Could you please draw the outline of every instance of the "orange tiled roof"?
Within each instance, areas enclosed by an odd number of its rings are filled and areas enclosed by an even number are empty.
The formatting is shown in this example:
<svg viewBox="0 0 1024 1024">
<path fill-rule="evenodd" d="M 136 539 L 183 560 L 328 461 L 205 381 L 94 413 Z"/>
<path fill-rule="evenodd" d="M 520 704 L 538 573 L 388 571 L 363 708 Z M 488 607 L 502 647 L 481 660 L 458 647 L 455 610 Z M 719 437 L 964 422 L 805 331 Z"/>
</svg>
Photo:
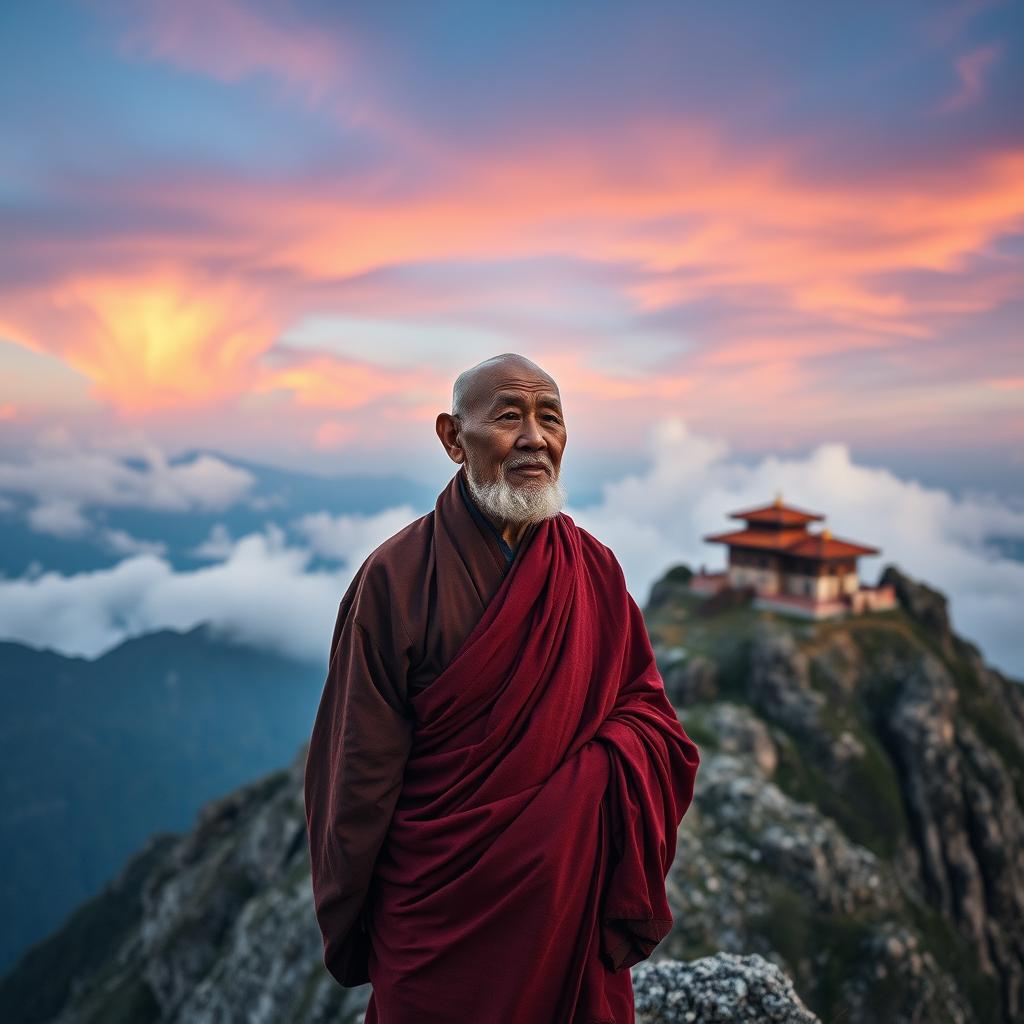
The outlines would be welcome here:
<svg viewBox="0 0 1024 1024">
<path fill-rule="evenodd" d="M 748 521 L 772 525 L 789 526 L 795 526 L 813 521 L 819 521 L 825 519 L 824 515 L 803 510 L 785 504 L 777 503 L 742 511 L 729 513 L 730 518 L 744 519 Z"/>
<path fill-rule="evenodd" d="M 707 542 L 718 542 L 733 546 L 747 547 L 773 551 L 806 558 L 824 560 L 879 553 L 879 548 L 841 540 L 828 535 L 810 533 L 803 529 L 770 531 L 746 529 L 717 534 L 706 535 L 702 538 Z"/>
<path fill-rule="evenodd" d="M 806 538 L 809 534 L 803 529 L 779 530 L 746 529 L 704 536 L 704 541 L 715 542 L 720 542 L 769 550 L 784 551 L 801 539 Z"/>
<path fill-rule="evenodd" d="M 789 553 L 803 557 L 821 559 L 830 559 L 879 553 L 880 549 L 876 547 L 843 540 L 829 536 L 824 538 L 819 534 L 808 534 L 802 540 L 789 549 Z"/>
</svg>

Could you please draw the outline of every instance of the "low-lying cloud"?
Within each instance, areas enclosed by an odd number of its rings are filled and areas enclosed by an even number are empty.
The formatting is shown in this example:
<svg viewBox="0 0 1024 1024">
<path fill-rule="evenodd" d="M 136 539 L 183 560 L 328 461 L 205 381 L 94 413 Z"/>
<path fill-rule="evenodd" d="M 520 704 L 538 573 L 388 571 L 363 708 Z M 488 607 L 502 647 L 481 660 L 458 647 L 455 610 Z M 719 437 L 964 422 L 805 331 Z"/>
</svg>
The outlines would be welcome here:
<svg viewBox="0 0 1024 1024">
<path fill-rule="evenodd" d="M 289 544 L 285 530 L 271 522 L 263 530 L 232 540 L 223 526 L 215 527 L 197 552 L 223 555 L 216 564 L 189 571 L 176 571 L 168 561 L 153 552 L 134 554 L 113 567 L 66 576 L 37 568 L 19 580 L 0 580 L 0 637 L 93 659 L 128 638 L 164 628 L 187 630 L 205 621 L 226 638 L 311 661 L 326 660 L 338 604 L 353 575 L 373 548 L 413 517 L 407 506 L 368 516 L 317 516 L 300 518 L 295 526 L 313 537 L 307 546 Z M 341 564 L 335 569 L 313 569 L 310 564 L 318 553 Z"/>
<path fill-rule="evenodd" d="M 653 582 L 674 563 L 716 569 L 725 565 L 725 547 L 703 543 L 702 536 L 734 526 L 727 514 L 770 501 L 780 492 L 786 502 L 826 515 L 825 524 L 835 536 L 879 547 L 882 554 L 860 559 L 861 580 L 872 585 L 887 562 L 947 594 L 954 628 L 981 647 L 988 661 L 1012 675 L 1024 678 L 1024 644 L 1019 627 L 1021 597 L 1024 593 L 1024 563 L 1002 555 L 989 538 L 1024 538 L 1024 512 L 986 496 L 961 497 L 856 461 L 845 444 L 823 443 L 803 457 L 766 457 L 750 466 L 737 459 L 723 440 L 691 433 L 682 420 L 665 420 L 651 436 L 649 467 L 604 486 L 599 503 L 565 511 L 617 553 L 633 596 L 643 605 Z M 197 550 L 215 564 L 179 572 L 155 551 L 133 554 L 112 568 L 66 576 L 51 571 L 0 582 L 0 636 L 92 658 L 128 637 L 165 627 L 188 629 L 204 620 L 235 639 L 313 661 L 325 661 L 338 603 L 356 569 L 375 546 L 416 517 L 408 505 L 369 516 L 316 513 L 294 520 L 292 542 L 281 527 L 268 523 L 262 531 L 234 539 L 219 526 Z M 338 565 L 319 568 L 317 559 Z"/>
<path fill-rule="evenodd" d="M 38 453 L 23 461 L 0 461 L 0 492 L 27 496 L 34 501 L 25 514 L 29 526 L 38 532 L 63 537 L 83 536 L 94 530 L 85 510 L 91 507 L 129 507 L 181 512 L 223 510 L 245 499 L 256 480 L 252 474 L 213 456 L 201 454 L 188 463 L 170 464 L 162 451 L 154 445 L 148 445 L 139 453 L 144 465 L 133 464 L 110 452 L 78 450 L 72 447 L 65 451 Z"/>
</svg>

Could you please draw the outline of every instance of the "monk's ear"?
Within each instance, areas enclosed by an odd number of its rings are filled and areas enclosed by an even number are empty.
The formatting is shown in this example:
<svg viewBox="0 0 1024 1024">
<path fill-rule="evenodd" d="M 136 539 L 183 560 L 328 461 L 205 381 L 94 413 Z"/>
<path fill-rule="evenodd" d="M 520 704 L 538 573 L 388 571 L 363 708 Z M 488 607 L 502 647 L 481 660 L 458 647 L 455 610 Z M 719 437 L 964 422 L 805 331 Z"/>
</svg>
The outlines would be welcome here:
<svg viewBox="0 0 1024 1024">
<path fill-rule="evenodd" d="M 465 453 L 462 447 L 460 434 L 461 426 L 458 416 L 443 412 L 437 415 L 436 424 L 436 431 L 441 442 L 449 456 L 453 461 L 460 464 L 465 461 Z"/>
</svg>

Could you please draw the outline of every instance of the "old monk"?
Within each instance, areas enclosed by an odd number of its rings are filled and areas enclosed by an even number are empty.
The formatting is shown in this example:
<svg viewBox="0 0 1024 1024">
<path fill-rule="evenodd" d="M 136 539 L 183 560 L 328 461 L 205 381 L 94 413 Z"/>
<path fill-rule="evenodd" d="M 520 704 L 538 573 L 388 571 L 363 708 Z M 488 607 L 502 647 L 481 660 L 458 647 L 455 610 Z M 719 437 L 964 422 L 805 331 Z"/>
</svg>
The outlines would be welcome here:
<svg viewBox="0 0 1024 1024">
<path fill-rule="evenodd" d="M 678 827 L 691 801 L 700 756 L 666 696 L 644 621 L 613 552 L 561 511 L 565 496 L 559 470 L 567 436 L 559 389 L 549 374 L 523 356 L 504 353 L 463 372 L 454 384 L 452 412 L 437 415 L 436 434 L 458 468 L 432 509 L 380 545 L 360 566 L 339 605 L 325 685 L 309 744 L 304 787 L 314 900 L 328 971 L 345 987 L 373 982 L 366 1024 L 624 1024 L 635 1021 L 630 967 L 648 957 L 674 924 L 665 889 Z"/>
</svg>

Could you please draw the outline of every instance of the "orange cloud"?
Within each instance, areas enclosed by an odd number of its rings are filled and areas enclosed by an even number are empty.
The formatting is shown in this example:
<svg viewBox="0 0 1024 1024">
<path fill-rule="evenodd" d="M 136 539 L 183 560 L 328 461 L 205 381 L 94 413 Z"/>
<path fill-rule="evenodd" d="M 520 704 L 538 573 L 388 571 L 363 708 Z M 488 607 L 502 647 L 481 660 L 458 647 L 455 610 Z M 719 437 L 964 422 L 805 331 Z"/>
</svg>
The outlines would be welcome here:
<svg viewBox="0 0 1024 1024">
<path fill-rule="evenodd" d="M 546 256 L 572 257 L 630 269 L 622 290 L 642 312 L 710 296 L 741 308 L 755 296 L 789 312 L 821 315 L 838 325 L 920 338 L 930 335 L 929 313 L 946 311 L 940 299 L 920 298 L 907 285 L 885 280 L 887 276 L 919 271 L 956 275 L 997 238 L 1020 229 L 1024 219 L 1024 151 L 987 155 L 914 178 L 818 185 L 788 163 L 784 153 L 729 153 L 693 125 L 648 125 L 616 144 L 645 158 L 626 168 L 610 153 L 551 148 L 528 159 L 487 154 L 452 168 L 448 184 L 409 198 L 352 198 L 328 186 L 268 199 L 256 191 L 201 197 L 202 204 L 214 203 L 237 224 L 260 223 L 275 240 L 274 262 L 309 280 L 349 278 L 385 267 L 453 259 L 481 261 Z"/>
<path fill-rule="evenodd" d="M 343 447 L 345 443 L 355 436 L 357 429 L 355 425 L 333 420 L 320 423 L 315 429 L 313 435 L 314 446 L 321 450 L 332 450 Z"/>
<path fill-rule="evenodd" d="M 691 376 L 662 372 L 655 374 L 646 373 L 601 371 L 587 364 L 587 351 L 567 351 L 554 348 L 543 359 L 543 368 L 552 375 L 562 390 L 569 390 L 578 404 L 641 399 L 675 399 L 687 394 L 695 385 Z"/>
<path fill-rule="evenodd" d="M 371 271 L 450 260 L 489 261 L 553 257 L 604 265 L 612 288 L 639 313 L 705 300 L 733 313 L 764 310 L 768 320 L 813 324 L 821 350 L 875 347 L 901 337 L 923 345 L 935 336 L 937 318 L 987 310 L 1012 295 L 1021 275 L 1003 272 L 983 286 L 968 273 L 970 263 L 1024 224 L 1024 151 L 984 154 L 904 180 L 896 176 L 822 184 L 805 175 L 786 151 L 731 152 L 703 125 L 651 122 L 625 130 L 604 149 L 567 142 L 527 156 L 487 152 L 456 161 L 437 150 L 430 155 L 449 172 L 411 195 L 396 195 L 368 180 L 343 190 L 332 182 L 193 181 L 175 196 L 196 218 L 218 225 L 208 236 L 96 240 L 93 264 L 104 272 L 84 271 L 5 297 L 6 334 L 33 348 L 54 352 L 92 379 L 99 395 L 122 410 L 137 412 L 211 403 L 249 391 L 282 391 L 304 406 L 347 411 L 392 394 L 414 405 L 443 390 L 432 370 L 395 373 L 325 355 L 310 355 L 280 367 L 267 358 L 277 336 L 300 315 L 345 309 L 341 285 Z M 599 397 L 706 400 L 712 408 L 729 393 L 692 385 L 699 357 L 685 370 L 617 374 L 596 372 L 584 360 L 566 365 L 575 387 Z M 746 330 L 716 342 L 704 365 L 779 364 L 778 393 L 792 394 L 794 364 L 815 354 L 812 343 L 786 338 L 784 329 Z M 124 200 L 159 204 L 167 184 L 128 183 Z M 402 284 L 379 298 L 389 317 L 402 307 Z M 942 287 L 907 283 L 911 272 L 942 278 Z M 558 279 L 535 301 L 559 307 Z M 220 268 L 216 278 L 193 269 L 213 254 Z M 555 351 L 560 340 L 536 335 L 523 341 Z"/>
<path fill-rule="evenodd" d="M 799 336 L 763 333 L 752 337 L 742 331 L 738 336 L 729 339 L 717 346 L 710 346 L 701 352 L 696 361 L 699 368 L 732 367 L 745 364 L 772 363 L 813 360 L 842 350 L 855 349 L 875 349 L 885 347 L 888 343 L 885 338 L 872 334 L 831 334 L 827 343 L 819 336 Z"/>
<path fill-rule="evenodd" d="M 11 322 L 3 333 L 32 348 L 49 350 L 92 381 L 96 395 L 126 413 L 139 413 L 208 403 L 244 391 L 252 377 L 254 358 L 271 344 L 278 328 L 261 303 L 261 297 L 230 280 L 213 281 L 188 275 L 182 268 L 116 276 L 79 276 L 56 284 L 46 293 L 15 297 L 6 312 Z"/>
<path fill-rule="evenodd" d="M 422 372 L 388 370 L 369 364 L 322 355 L 301 359 L 286 368 L 277 369 L 263 368 L 253 383 L 253 391 L 258 392 L 281 390 L 291 392 L 297 405 L 344 410 L 357 409 L 386 396 L 399 395 L 405 400 L 412 401 L 424 390 L 426 379 Z"/>
</svg>

